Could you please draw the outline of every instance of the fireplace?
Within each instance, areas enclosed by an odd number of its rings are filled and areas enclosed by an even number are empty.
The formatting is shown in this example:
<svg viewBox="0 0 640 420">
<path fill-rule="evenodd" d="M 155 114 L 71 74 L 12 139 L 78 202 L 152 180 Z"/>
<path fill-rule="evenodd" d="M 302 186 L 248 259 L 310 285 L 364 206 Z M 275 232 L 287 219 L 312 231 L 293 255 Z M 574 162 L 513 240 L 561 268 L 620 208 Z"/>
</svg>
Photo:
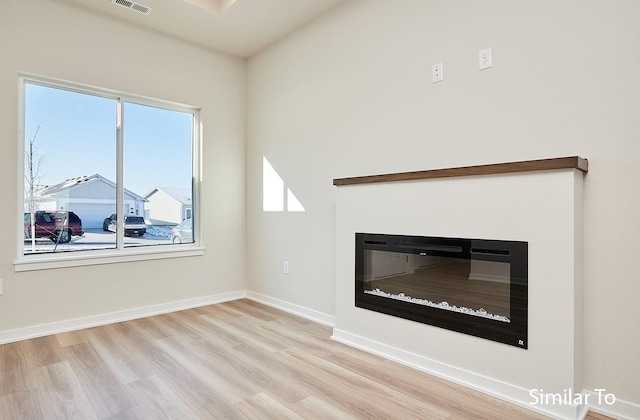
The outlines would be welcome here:
<svg viewBox="0 0 640 420">
<path fill-rule="evenodd" d="M 356 233 L 355 278 L 355 303 L 358 307 L 471 335 L 527 349 L 528 277 L 528 242 L 361 233 Z"/>
<path fill-rule="evenodd" d="M 561 393 L 564 388 L 583 390 L 584 344 L 583 260 L 583 195 L 587 160 L 580 158 L 555 158 L 543 161 L 527 161 L 333 179 L 336 186 L 336 250 L 335 315 L 332 339 L 494 395 L 526 407 L 531 407 L 530 389 L 543 389 L 547 392 Z M 478 262 L 508 263 L 509 312 L 483 303 L 476 307 L 470 302 L 459 302 L 450 297 L 439 299 L 421 295 L 420 299 L 471 309 L 480 313 L 506 316 L 510 322 L 491 319 L 364 292 L 366 278 L 368 290 L 385 289 L 372 283 L 371 265 L 365 273 L 365 250 L 370 258 L 386 254 L 371 251 L 385 251 L 404 255 L 405 264 L 417 257 L 453 257 L 453 262 L 469 259 L 469 275 L 477 284 L 496 283 L 504 288 L 506 265 L 498 264 L 480 274 Z M 572 404 L 543 407 L 551 418 L 580 418 L 583 407 Z M 410 235 L 407 239 L 396 234 L 432 236 L 416 243 L 426 249 L 417 249 Z M 413 297 L 408 289 L 385 291 L 390 294 Z M 396 235 L 356 235 L 355 232 Z M 400 276 L 392 271 L 378 277 Z M 411 243 L 410 249 L 397 243 Z M 520 245 L 507 240 L 523 241 Z"/>
</svg>

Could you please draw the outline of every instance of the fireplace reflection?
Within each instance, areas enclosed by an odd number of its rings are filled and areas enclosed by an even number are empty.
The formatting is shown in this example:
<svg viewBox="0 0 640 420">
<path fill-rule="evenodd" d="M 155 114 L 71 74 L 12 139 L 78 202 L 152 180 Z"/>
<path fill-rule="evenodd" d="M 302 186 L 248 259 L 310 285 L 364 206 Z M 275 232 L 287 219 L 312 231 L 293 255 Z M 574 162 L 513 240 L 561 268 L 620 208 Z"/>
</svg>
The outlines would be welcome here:
<svg viewBox="0 0 640 420">
<path fill-rule="evenodd" d="M 422 255 L 373 250 L 365 250 L 364 293 L 442 309 L 506 322 L 510 322 L 510 286 L 509 282 L 510 270 L 509 264 L 502 262 L 473 260 L 438 256 Z"/>
<path fill-rule="evenodd" d="M 356 233 L 356 306 L 367 309 L 521 347 L 527 349 L 527 305 L 528 259 L 526 242 Z"/>
</svg>

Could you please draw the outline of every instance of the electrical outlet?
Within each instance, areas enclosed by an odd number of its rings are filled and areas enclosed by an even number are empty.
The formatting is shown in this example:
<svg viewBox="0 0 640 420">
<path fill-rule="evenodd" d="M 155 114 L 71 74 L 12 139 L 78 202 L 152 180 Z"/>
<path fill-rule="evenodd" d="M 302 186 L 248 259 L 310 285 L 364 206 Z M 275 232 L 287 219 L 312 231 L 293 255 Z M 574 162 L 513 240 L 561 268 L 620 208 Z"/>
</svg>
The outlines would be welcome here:
<svg viewBox="0 0 640 420">
<path fill-rule="evenodd" d="M 283 273 L 285 274 L 289 274 L 289 263 L 288 261 L 284 261 L 283 266 Z"/>
<path fill-rule="evenodd" d="M 437 63 L 432 66 L 432 83 L 436 83 L 442 81 L 443 79 L 443 63 Z"/>
<path fill-rule="evenodd" d="M 492 67 L 492 57 L 491 48 L 485 48 L 487 49 L 480 50 L 479 53 L 479 70 L 483 70 Z"/>
</svg>

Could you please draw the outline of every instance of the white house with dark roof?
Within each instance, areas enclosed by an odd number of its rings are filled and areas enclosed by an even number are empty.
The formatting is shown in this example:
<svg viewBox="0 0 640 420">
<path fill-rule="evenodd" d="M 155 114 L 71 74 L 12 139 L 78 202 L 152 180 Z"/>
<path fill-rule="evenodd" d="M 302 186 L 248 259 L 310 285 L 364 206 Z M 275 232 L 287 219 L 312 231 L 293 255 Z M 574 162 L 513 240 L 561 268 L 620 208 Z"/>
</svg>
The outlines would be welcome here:
<svg viewBox="0 0 640 420">
<path fill-rule="evenodd" d="M 45 210 L 72 211 L 80 217 L 84 228 L 101 228 L 103 220 L 116 212 L 116 183 L 98 174 L 89 176 L 83 176 L 69 179 L 57 184 L 39 189 L 35 196 L 37 210 Z M 124 215 L 144 215 L 145 198 L 125 189 L 124 194 Z"/>
<path fill-rule="evenodd" d="M 192 217 L 193 208 L 192 195 L 192 190 L 188 188 L 179 188 L 157 187 L 144 196 L 147 203 L 146 206 L 145 219 L 156 225 L 174 225 Z"/>
</svg>

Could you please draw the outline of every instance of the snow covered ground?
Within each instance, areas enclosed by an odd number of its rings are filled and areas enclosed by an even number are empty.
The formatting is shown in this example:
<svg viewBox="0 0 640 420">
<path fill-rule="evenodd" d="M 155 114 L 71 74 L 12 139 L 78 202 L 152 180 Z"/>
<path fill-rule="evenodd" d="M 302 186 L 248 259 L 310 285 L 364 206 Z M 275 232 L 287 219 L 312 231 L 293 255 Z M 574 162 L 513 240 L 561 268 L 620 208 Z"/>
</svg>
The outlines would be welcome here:
<svg viewBox="0 0 640 420">
<path fill-rule="evenodd" d="M 100 229 L 89 229 L 81 236 L 74 236 L 69 243 L 56 245 L 47 239 L 37 239 L 35 249 L 35 253 L 50 252 L 74 251 L 81 250 L 104 249 L 115 248 L 116 235 L 112 232 L 105 232 Z M 148 226 L 145 235 L 141 237 L 137 236 L 124 237 L 125 246 L 165 245 L 171 243 L 171 227 L 165 226 Z M 32 253 L 32 246 L 30 238 L 24 241 L 24 250 L 25 254 Z"/>
<path fill-rule="evenodd" d="M 145 236 L 149 235 L 150 236 L 158 238 L 165 238 L 170 239 L 171 237 L 171 227 L 169 226 L 148 226 L 147 229 Z"/>
</svg>

